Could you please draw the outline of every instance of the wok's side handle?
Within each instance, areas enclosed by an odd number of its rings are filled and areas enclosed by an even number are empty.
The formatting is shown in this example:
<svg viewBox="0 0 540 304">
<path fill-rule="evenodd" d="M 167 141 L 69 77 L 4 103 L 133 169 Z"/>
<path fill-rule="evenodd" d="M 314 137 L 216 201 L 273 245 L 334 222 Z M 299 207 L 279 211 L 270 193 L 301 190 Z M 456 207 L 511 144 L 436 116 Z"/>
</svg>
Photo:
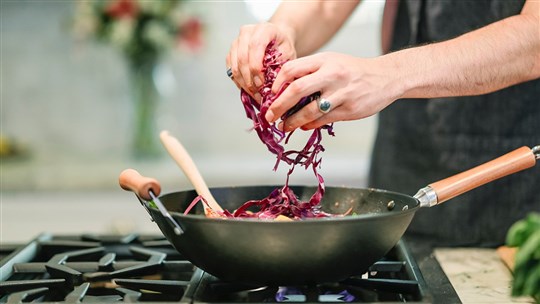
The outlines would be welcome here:
<svg viewBox="0 0 540 304">
<path fill-rule="evenodd" d="M 537 158 L 540 146 L 537 146 L 532 149 L 527 147 L 522 147 L 515 150 L 488 162 L 463 172 L 428 185 L 436 194 L 438 204 L 442 203 L 466 192 L 490 182 L 534 166 Z"/>
<path fill-rule="evenodd" d="M 133 169 L 126 169 L 122 171 L 119 177 L 119 183 L 122 189 L 133 192 L 143 199 L 149 201 L 153 200 L 149 193 L 151 191 L 158 197 L 161 191 L 161 187 L 159 183 L 156 179 L 143 176 L 140 173 Z"/>
</svg>

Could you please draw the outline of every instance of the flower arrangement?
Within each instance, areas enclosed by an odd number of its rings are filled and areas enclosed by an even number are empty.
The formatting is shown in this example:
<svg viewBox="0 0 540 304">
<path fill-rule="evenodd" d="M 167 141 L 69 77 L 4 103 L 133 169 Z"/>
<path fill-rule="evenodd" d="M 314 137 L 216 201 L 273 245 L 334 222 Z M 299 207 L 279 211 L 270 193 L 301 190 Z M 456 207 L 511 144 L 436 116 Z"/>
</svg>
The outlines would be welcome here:
<svg viewBox="0 0 540 304">
<path fill-rule="evenodd" d="M 133 153 L 137 158 L 157 157 L 160 153 L 156 140 L 154 115 L 159 97 L 153 77 L 154 68 L 158 64 L 160 57 L 169 50 L 179 47 L 191 52 L 198 51 L 202 46 L 202 23 L 199 18 L 189 14 L 184 2 L 180 0 L 78 0 L 73 20 L 73 31 L 77 39 L 93 39 L 113 46 L 122 51 L 129 68 L 129 77 L 134 105 L 133 146 Z"/>
<path fill-rule="evenodd" d="M 149 56 L 156 58 L 168 50 L 179 46 L 189 51 L 198 51 L 202 46 L 202 23 L 199 17 L 188 14 L 181 0 L 78 0 L 76 6 L 73 22 L 73 31 L 77 38 L 85 39 L 94 38 L 99 41 L 110 44 L 119 49 L 129 58 L 139 61 Z"/>
</svg>

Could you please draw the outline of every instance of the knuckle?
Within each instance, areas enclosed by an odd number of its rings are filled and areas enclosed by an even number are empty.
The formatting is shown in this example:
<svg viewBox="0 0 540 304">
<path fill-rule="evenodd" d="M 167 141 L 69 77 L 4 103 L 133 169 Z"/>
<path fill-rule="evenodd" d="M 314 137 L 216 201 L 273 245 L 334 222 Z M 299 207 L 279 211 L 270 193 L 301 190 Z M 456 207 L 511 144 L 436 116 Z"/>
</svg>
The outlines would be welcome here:
<svg viewBox="0 0 540 304">
<path fill-rule="evenodd" d="M 253 39 L 248 42 L 248 46 L 250 49 L 254 49 L 258 48 L 258 47 L 263 45 L 263 42 L 261 40 L 257 39 Z"/>
<path fill-rule="evenodd" d="M 343 110 L 350 113 L 353 113 L 357 111 L 356 107 L 350 102 L 346 102 L 340 105 L 340 106 L 342 109 Z"/>
<path fill-rule="evenodd" d="M 272 105 L 273 109 L 274 107 L 274 112 L 279 112 L 284 111 L 285 108 L 283 103 L 281 102 L 274 102 Z"/>
<path fill-rule="evenodd" d="M 299 95 L 303 90 L 304 85 L 300 82 L 302 81 L 293 81 L 287 88 L 287 90 L 291 95 L 295 96 Z"/>
<path fill-rule="evenodd" d="M 257 88 L 256 87 L 253 82 L 253 80 L 249 77 L 248 77 L 245 82 L 246 89 L 251 93 L 252 93 L 252 95 L 258 92 Z"/>
<path fill-rule="evenodd" d="M 252 79 L 249 79 L 245 81 L 245 86 L 246 90 L 253 94 L 258 91 L 254 88 L 253 83 L 251 80 Z"/>
<path fill-rule="evenodd" d="M 285 62 L 282 66 L 279 72 L 279 74 L 280 74 L 287 79 L 291 77 L 292 73 L 292 64 L 289 60 L 289 62 Z"/>
<path fill-rule="evenodd" d="M 249 25 L 243 25 L 241 26 L 239 32 L 240 30 L 240 34 L 246 33 L 247 32 L 251 32 L 251 30 L 253 26 L 248 24 Z"/>
<path fill-rule="evenodd" d="M 261 71 L 260 70 L 257 66 L 253 65 L 249 67 L 251 74 L 255 76 L 260 74 Z"/>
<path fill-rule="evenodd" d="M 344 80 L 348 78 L 348 74 L 349 74 L 347 69 L 343 68 L 338 68 L 335 72 L 335 76 L 336 80 L 340 81 Z"/>
</svg>

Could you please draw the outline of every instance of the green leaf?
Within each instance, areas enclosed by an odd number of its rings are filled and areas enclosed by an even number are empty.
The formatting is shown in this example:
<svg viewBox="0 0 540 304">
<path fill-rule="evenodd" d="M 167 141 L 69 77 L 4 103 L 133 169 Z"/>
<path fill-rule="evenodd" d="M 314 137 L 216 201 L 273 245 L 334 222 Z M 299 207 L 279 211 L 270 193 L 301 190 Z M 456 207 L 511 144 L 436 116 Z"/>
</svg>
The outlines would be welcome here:
<svg viewBox="0 0 540 304">
<path fill-rule="evenodd" d="M 506 245 L 513 247 L 518 247 L 522 245 L 528 238 L 533 232 L 540 230 L 540 213 L 530 213 L 526 218 L 516 222 L 510 228 L 507 234 Z"/>
<path fill-rule="evenodd" d="M 518 247 L 515 259 L 515 266 L 513 274 L 512 291 L 512 296 L 531 296 L 535 298 L 539 301 L 540 289 L 540 213 L 531 213 L 526 218 L 515 223 L 510 229 L 507 235 L 507 245 L 511 246 Z"/>
</svg>

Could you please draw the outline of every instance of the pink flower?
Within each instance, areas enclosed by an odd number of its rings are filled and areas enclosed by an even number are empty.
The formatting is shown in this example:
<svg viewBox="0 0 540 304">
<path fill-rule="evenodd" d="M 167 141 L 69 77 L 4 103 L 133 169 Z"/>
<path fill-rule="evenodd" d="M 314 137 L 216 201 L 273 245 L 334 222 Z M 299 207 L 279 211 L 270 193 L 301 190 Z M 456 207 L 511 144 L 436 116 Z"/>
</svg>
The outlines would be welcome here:
<svg viewBox="0 0 540 304">
<path fill-rule="evenodd" d="M 185 21 L 180 27 L 178 34 L 178 42 L 181 44 L 185 44 L 189 50 L 193 51 L 197 51 L 201 48 L 203 44 L 202 33 L 202 24 L 199 19 L 192 17 Z"/>
<path fill-rule="evenodd" d="M 117 19 L 122 18 L 131 18 L 135 17 L 138 13 L 139 9 L 137 5 L 134 0 L 115 0 L 105 8 L 105 13 L 110 16 Z"/>
</svg>

